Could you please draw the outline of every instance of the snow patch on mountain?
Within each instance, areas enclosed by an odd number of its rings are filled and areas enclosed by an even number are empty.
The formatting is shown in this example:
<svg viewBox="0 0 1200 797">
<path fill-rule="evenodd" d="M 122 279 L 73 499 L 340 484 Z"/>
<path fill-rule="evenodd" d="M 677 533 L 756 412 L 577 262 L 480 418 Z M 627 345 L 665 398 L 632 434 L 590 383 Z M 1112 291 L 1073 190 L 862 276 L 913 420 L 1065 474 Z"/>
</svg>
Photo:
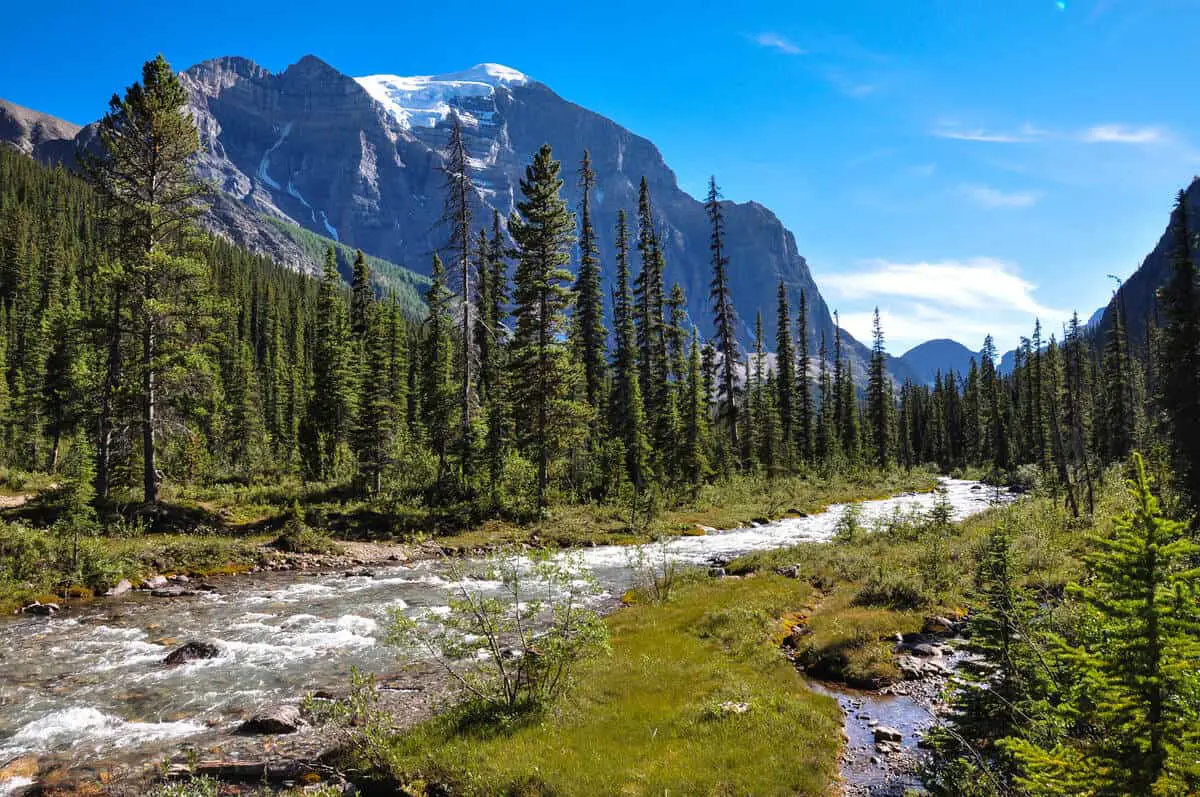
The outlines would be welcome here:
<svg viewBox="0 0 1200 797">
<path fill-rule="evenodd" d="M 272 188 L 279 191 L 281 188 L 280 184 L 269 176 L 268 170 L 270 163 L 270 158 L 272 154 L 278 147 L 282 145 L 290 133 L 292 128 L 292 123 L 288 121 L 279 131 L 279 137 L 273 145 L 266 150 L 260 162 L 257 173 L 259 180 Z"/>
<path fill-rule="evenodd" d="M 402 76 L 382 74 L 354 78 L 373 99 L 381 104 L 400 125 L 406 128 L 435 126 L 450 114 L 453 101 L 465 98 L 487 99 L 493 96 L 497 88 L 521 85 L 529 82 L 529 78 L 517 70 L 499 64 L 483 63 L 463 71 L 431 76 Z M 488 111 L 473 113 L 456 106 L 454 109 L 465 126 L 475 127 L 492 122 L 492 113 Z"/>
</svg>

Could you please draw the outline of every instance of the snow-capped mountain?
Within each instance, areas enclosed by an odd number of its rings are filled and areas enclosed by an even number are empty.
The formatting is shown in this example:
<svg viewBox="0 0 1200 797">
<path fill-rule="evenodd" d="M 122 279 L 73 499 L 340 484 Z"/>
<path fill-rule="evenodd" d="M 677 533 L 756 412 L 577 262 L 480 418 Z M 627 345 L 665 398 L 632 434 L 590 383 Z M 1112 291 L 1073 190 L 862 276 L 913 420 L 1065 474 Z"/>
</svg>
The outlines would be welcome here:
<svg viewBox="0 0 1200 797">
<path fill-rule="evenodd" d="M 618 209 L 636 212 L 639 182 L 647 178 L 667 261 L 667 283 L 678 282 L 687 293 L 689 313 L 704 333 L 711 332 L 709 227 L 702 202 L 680 190 L 676 177 L 652 142 L 554 93 L 549 87 L 511 67 L 484 63 L 457 73 L 425 76 L 372 75 L 354 78 L 311 56 L 307 56 L 276 74 L 243 57 L 226 57 L 198 63 L 181 74 L 202 141 L 198 173 L 220 189 L 205 220 L 210 228 L 240 244 L 308 272 L 319 268 L 311 246 L 303 248 L 280 224 L 285 221 L 422 273 L 428 273 L 432 253 L 445 245 L 447 231 L 439 222 L 443 212 L 444 176 L 440 171 L 452 112 L 463 121 L 477 188 L 475 224 L 489 224 L 494 209 L 506 218 L 514 210 L 524 169 L 544 142 L 563 164 L 564 190 L 570 205 L 578 207 L 580 196 L 575 174 L 586 147 L 597 175 L 593 209 L 605 269 L 606 294 L 612 283 L 612 241 Z M 762 310 L 773 343 L 777 285 L 786 283 L 795 308 L 802 290 L 809 298 L 813 351 L 823 332 L 832 341 L 833 321 L 792 235 L 769 209 L 755 202 L 724 203 L 733 297 L 748 341 L 755 313 Z M 852 352 L 861 359 L 866 349 L 852 342 Z M 85 142 L 93 133 L 86 127 L 76 140 Z"/>
</svg>

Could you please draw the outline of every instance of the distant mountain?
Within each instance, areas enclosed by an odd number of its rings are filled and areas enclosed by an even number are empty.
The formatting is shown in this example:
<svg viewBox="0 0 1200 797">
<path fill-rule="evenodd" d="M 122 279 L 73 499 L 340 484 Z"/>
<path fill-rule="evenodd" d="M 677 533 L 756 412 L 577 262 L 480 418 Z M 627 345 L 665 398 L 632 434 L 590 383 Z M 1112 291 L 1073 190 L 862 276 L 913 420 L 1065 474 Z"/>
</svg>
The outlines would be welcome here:
<svg viewBox="0 0 1200 797">
<path fill-rule="evenodd" d="M 1103 311 L 1098 325 L 1088 324 L 1103 336 L 1115 324 L 1116 310 L 1119 302 L 1123 303 L 1131 342 L 1136 346 L 1144 344 L 1148 322 L 1155 317 L 1157 291 L 1169 280 L 1173 245 L 1168 219 L 1168 226 L 1154 248 L 1143 261 L 1141 265 L 1123 284 Z M 1200 229 L 1200 178 L 1195 178 L 1186 190 L 1188 214 L 1187 221 L 1194 254 L 1196 234 Z"/>
<path fill-rule="evenodd" d="M 0 99 L 0 142 L 7 143 L 23 153 L 44 161 L 56 162 L 73 153 L 73 139 L 80 133 L 80 126 Z"/>
<path fill-rule="evenodd" d="M 953 371 L 963 376 L 967 373 L 972 359 L 978 360 L 978 354 L 958 342 L 948 339 L 934 339 L 921 344 L 909 350 L 898 359 L 911 370 L 915 377 L 914 381 L 931 386 L 939 372 L 944 374 Z"/>
</svg>

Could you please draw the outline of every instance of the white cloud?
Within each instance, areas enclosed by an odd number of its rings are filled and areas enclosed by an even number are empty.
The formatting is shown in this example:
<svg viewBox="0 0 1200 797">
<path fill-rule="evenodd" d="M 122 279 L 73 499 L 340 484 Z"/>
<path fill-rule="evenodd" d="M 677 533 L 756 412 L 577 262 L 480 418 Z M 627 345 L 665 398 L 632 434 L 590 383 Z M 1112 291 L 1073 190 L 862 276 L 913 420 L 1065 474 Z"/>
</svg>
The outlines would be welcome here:
<svg viewBox="0 0 1200 797">
<path fill-rule="evenodd" d="M 1160 129 L 1149 127 L 1132 128 L 1127 126 L 1114 124 L 1106 124 L 1092 127 L 1084 133 L 1082 139 L 1087 143 L 1151 144 L 1161 143 L 1164 139 L 1164 134 Z"/>
<path fill-rule="evenodd" d="M 1004 131 L 988 130 L 982 127 L 966 128 L 954 124 L 944 123 L 935 127 L 932 133 L 936 137 L 955 140 L 982 143 L 1029 143 L 1047 137 L 1049 133 L 1029 123 L 1024 124 L 1015 131 Z"/>
<path fill-rule="evenodd" d="M 783 36 L 772 32 L 763 32 L 752 37 L 752 41 L 763 47 L 777 50 L 788 55 L 800 55 L 805 53 L 804 50 Z"/>
<path fill-rule="evenodd" d="M 984 185 L 964 185 L 958 190 L 961 194 L 979 205 L 989 208 L 1018 208 L 1029 207 L 1037 203 L 1040 198 L 1040 193 L 1032 191 L 1007 192 Z"/>
<path fill-rule="evenodd" d="M 870 340 L 872 307 L 881 306 L 881 315 L 890 350 L 898 354 L 911 345 L 933 338 L 950 337 L 976 349 L 988 333 L 995 336 L 999 349 L 1011 348 L 1022 334 L 1028 335 L 1037 317 L 1054 324 L 1070 315 L 1067 311 L 1043 305 L 1035 296 L 1036 286 L 1019 276 L 1009 264 L 992 258 L 974 258 L 969 260 L 913 263 L 896 263 L 879 260 L 870 262 L 860 271 L 826 276 L 819 281 L 832 306 L 843 306 L 842 325 L 859 339 Z"/>
</svg>

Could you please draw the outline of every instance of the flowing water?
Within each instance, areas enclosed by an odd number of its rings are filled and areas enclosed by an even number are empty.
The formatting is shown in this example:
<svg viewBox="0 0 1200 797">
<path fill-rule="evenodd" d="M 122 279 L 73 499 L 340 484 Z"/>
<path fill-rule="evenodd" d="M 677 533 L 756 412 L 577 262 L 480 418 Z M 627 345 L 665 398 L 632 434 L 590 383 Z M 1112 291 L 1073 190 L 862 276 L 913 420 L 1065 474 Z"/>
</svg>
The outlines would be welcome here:
<svg viewBox="0 0 1200 797">
<path fill-rule="evenodd" d="M 459 570 L 446 561 L 430 560 L 411 565 L 376 568 L 373 576 L 269 574 L 228 579 L 218 592 L 192 598 L 164 599 L 136 593 L 75 609 L 67 617 L 14 619 L 0 624 L 0 763 L 18 755 L 58 753 L 77 761 L 108 755 L 121 748 L 167 746 L 218 728 L 231 728 L 240 716 L 266 705 L 295 700 L 308 692 L 346 686 L 353 667 L 368 672 L 395 672 L 403 655 L 382 643 L 388 616 L 394 609 L 428 621 L 447 611 L 452 592 L 463 585 L 450 574 Z M 668 555 L 679 563 L 700 565 L 756 551 L 831 538 L 846 507 L 838 505 L 820 514 L 702 536 L 676 538 L 665 544 Z M 612 602 L 634 579 L 629 549 L 617 546 L 601 546 L 576 552 Z M 970 481 L 945 480 L 946 494 L 957 519 L 985 510 L 995 493 Z M 864 525 L 900 512 L 929 509 L 937 498 L 932 494 L 907 495 L 860 504 Z M 161 661 L 172 646 L 192 639 L 215 641 L 222 651 L 218 658 L 167 668 Z M 470 589 L 499 591 L 502 584 L 472 577 Z M 15 788 L 16 781 L 0 782 L 0 796 Z"/>
</svg>

